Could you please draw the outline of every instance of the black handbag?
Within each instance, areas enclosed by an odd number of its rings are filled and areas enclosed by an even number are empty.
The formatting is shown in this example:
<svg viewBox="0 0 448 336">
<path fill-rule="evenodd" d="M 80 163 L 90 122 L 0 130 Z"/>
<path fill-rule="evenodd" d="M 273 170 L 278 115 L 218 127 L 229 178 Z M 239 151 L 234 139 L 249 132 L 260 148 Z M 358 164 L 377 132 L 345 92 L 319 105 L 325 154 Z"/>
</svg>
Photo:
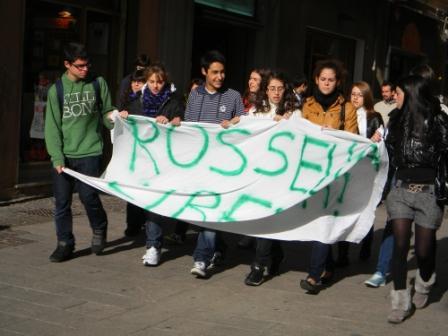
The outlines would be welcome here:
<svg viewBox="0 0 448 336">
<path fill-rule="evenodd" d="M 447 158 L 448 160 L 447 151 L 442 151 L 438 157 L 436 173 L 435 184 L 434 188 L 437 201 L 439 204 L 448 205 L 448 183 L 447 179 L 448 175 Z"/>
</svg>

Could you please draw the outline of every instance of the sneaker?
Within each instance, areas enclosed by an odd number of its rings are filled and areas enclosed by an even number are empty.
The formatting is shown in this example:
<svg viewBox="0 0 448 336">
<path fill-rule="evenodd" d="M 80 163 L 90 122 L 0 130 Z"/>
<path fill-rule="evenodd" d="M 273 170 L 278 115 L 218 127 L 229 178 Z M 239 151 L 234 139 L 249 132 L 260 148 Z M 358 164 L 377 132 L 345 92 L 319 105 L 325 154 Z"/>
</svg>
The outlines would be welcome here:
<svg viewBox="0 0 448 336">
<path fill-rule="evenodd" d="M 56 248 L 50 256 L 49 259 L 52 262 L 62 262 L 68 260 L 72 258 L 74 249 L 74 245 L 72 244 L 67 244 L 67 243 L 63 241 L 59 241 Z"/>
<path fill-rule="evenodd" d="M 158 249 L 153 246 L 146 250 L 145 256 L 144 254 L 142 258 L 143 260 L 143 264 L 146 266 L 158 266 L 160 262 L 161 254 L 161 249 Z"/>
<path fill-rule="evenodd" d="M 252 265 L 251 267 L 251 271 L 247 276 L 245 280 L 245 284 L 249 286 L 257 286 L 261 285 L 264 281 L 264 272 L 265 270 L 263 266 L 259 265 Z"/>
<path fill-rule="evenodd" d="M 176 233 L 172 233 L 172 234 L 165 236 L 164 239 L 168 245 L 183 245 L 185 242 L 185 237 Z"/>
<path fill-rule="evenodd" d="M 213 255 L 213 257 L 211 258 L 209 266 L 206 268 L 210 270 L 218 266 L 221 266 L 223 263 L 224 258 L 222 252 L 216 251 Z"/>
<path fill-rule="evenodd" d="M 206 271 L 207 268 L 206 267 L 205 263 L 201 261 L 196 261 L 195 260 L 194 265 L 190 272 L 191 272 L 191 274 L 195 275 L 200 278 L 205 278 L 207 274 Z"/>
<path fill-rule="evenodd" d="M 99 255 L 101 254 L 105 247 L 106 243 L 106 236 L 105 231 L 101 230 L 94 230 L 91 243 L 91 249 L 94 254 Z"/>
<path fill-rule="evenodd" d="M 386 282 L 386 278 L 383 274 L 379 272 L 375 272 L 372 276 L 372 277 L 365 281 L 364 283 L 367 287 L 376 288 L 380 287 L 381 286 L 385 286 Z"/>
</svg>

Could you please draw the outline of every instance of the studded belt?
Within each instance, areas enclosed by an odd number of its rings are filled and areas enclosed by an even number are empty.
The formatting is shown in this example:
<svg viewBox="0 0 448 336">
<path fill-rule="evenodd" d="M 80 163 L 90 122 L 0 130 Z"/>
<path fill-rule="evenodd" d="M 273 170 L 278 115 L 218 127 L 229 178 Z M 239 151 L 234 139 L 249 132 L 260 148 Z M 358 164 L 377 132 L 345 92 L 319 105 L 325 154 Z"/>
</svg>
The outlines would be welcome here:
<svg viewBox="0 0 448 336">
<path fill-rule="evenodd" d="M 397 180 L 396 185 L 396 187 L 399 187 L 404 189 L 412 193 L 429 192 L 434 191 L 434 185 L 432 184 L 425 184 L 411 183 L 405 182 L 401 180 Z"/>
</svg>

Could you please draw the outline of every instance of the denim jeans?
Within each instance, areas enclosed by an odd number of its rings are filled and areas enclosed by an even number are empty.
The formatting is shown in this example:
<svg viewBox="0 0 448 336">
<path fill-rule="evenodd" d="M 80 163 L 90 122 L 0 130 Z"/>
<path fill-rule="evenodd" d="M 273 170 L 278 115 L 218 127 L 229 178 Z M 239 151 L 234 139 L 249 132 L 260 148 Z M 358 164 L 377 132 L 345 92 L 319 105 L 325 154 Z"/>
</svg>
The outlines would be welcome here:
<svg viewBox="0 0 448 336">
<path fill-rule="evenodd" d="M 382 240 L 380 247 L 377 265 L 376 267 L 376 271 L 381 273 L 384 277 L 391 271 L 391 263 L 393 255 L 394 243 L 394 239 L 392 225 L 391 221 L 387 220 L 383 233 Z M 386 187 L 387 185 L 391 186 L 388 189 L 389 192 L 396 183 L 396 177 L 396 175 L 388 176 L 388 181 L 390 177 L 390 184 L 386 183 Z M 387 196 L 387 193 L 383 197 Z"/>
<path fill-rule="evenodd" d="M 160 249 L 162 245 L 163 241 L 163 233 L 162 228 L 160 224 L 160 219 L 157 214 L 148 211 L 145 212 L 146 217 L 145 227 L 146 239 L 146 248 L 154 247 Z"/>
<path fill-rule="evenodd" d="M 163 231 L 161 223 L 164 223 L 170 225 L 176 225 L 177 220 L 173 218 L 163 216 L 149 211 L 145 211 L 146 219 L 145 225 L 146 239 L 146 248 L 154 247 L 158 249 L 162 248 L 163 240 Z"/>
<path fill-rule="evenodd" d="M 325 244 L 317 241 L 313 241 L 309 271 L 309 277 L 313 278 L 316 282 L 320 282 L 321 276 L 325 270 L 330 272 L 334 272 L 334 263 L 332 253 L 332 246 L 329 244 Z"/>
<path fill-rule="evenodd" d="M 196 247 L 193 254 L 194 261 L 202 261 L 208 266 L 213 255 L 216 249 L 216 241 L 217 231 L 204 230 L 199 233 Z"/>
<path fill-rule="evenodd" d="M 64 173 L 59 174 L 53 168 L 53 191 L 55 199 L 55 220 L 56 232 L 58 241 L 63 241 L 70 245 L 74 245 L 75 241 L 73 233 L 73 224 L 71 207 L 72 201 L 72 194 L 76 185 L 80 199 L 86 211 L 92 230 L 106 232 L 108 223 L 106 214 L 104 210 L 97 190 L 94 188 Z M 69 168 L 83 174 L 91 176 L 98 177 L 100 172 L 101 155 L 82 158 L 66 158 L 65 167 Z"/>
<path fill-rule="evenodd" d="M 391 263 L 393 252 L 394 243 L 394 239 L 391 222 L 387 220 L 383 234 L 382 241 L 380 247 L 378 260 L 376 268 L 376 271 L 381 273 L 384 277 L 390 272 L 391 268 Z"/>
<path fill-rule="evenodd" d="M 208 266 L 215 252 L 218 251 L 224 254 L 226 247 L 226 245 L 221 236 L 221 233 L 219 232 L 207 230 L 204 230 L 199 233 L 197 241 L 196 247 L 193 253 L 193 257 L 194 261 L 202 261 Z"/>
</svg>

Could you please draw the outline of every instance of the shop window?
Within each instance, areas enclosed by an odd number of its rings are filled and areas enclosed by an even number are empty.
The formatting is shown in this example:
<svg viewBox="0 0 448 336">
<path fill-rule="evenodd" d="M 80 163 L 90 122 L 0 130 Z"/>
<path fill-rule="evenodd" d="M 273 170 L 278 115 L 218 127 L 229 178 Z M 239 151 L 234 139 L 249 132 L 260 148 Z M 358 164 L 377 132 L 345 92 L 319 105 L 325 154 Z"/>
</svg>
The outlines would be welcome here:
<svg viewBox="0 0 448 336">
<path fill-rule="evenodd" d="M 80 42 L 85 44 L 93 66 L 90 72 L 105 77 L 107 81 L 113 71 L 112 65 L 117 61 L 116 55 L 111 52 L 113 48 L 111 36 L 119 36 L 114 18 L 119 17 L 119 10 L 123 0 L 80 0 L 75 4 L 66 6 L 65 2 L 38 0 L 26 2 L 26 9 L 23 62 L 23 83 L 22 108 L 20 130 L 20 151 L 19 184 L 40 181 L 48 181 L 50 177 L 49 157 L 45 147 L 44 136 L 44 114 L 48 90 L 51 85 L 58 79 L 65 70 L 63 63 L 63 47 L 69 42 Z"/>
<path fill-rule="evenodd" d="M 26 11 L 24 50 L 23 83 L 23 96 L 22 100 L 20 158 L 21 163 L 48 161 L 49 158 L 45 148 L 44 137 L 44 112 L 48 89 L 63 72 L 62 63 L 62 46 L 69 41 L 76 41 L 80 39 L 80 9 L 41 1 L 28 1 Z"/>
</svg>

